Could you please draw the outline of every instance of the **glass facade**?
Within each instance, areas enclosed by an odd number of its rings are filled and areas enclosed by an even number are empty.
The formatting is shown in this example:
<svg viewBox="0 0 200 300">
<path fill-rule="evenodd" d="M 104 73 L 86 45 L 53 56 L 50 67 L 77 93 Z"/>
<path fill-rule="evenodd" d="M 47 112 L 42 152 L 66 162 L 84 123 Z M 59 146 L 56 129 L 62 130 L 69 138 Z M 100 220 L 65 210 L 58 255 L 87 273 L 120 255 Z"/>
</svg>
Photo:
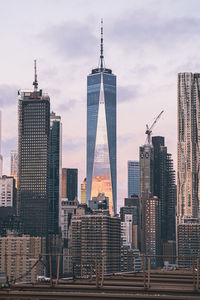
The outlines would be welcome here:
<svg viewBox="0 0 200 300">
<path fill-rule="evenodd" d="M 87 204 L 93 197 L 97 197 L 99 193 L 104 193 L 109 199 L 109 209 L 112 216 L 116 213 L 116 76 L 112 74 L 112 71 L 108 69 L 94 69 L 87 79 Z"/>
<path fill-rule="evenodd" d="M 59 207 L 61 180 L 61 153 L 62 141 L 61 128 L 62 126 L 61 121 L 61 117 L 52 112 L 50 115 L 50 199 L 48 213 L 49 211 L 49 217 L 48 232 L 51 233 L 57 234 L 59 230 Z"/>
<path fill-rule="evenodd" d="M 23 233 L 35 236 L 45 236 L 47 232 L 48 206 L 49 198 L 49 169 L 50 159 L 49 155 L 50 137 L 50 101 L 49 97 L 41 91 L 19 91 L 19 98 L 18 113 L 19 119 L 18 126 L 18 158 L 19 162 L 18 167 L 18 208 L 23 224 Z"/>
<path fill-rule="evenodd" d="M 78 195 L 77 193 L 78 179 L 78 169 L 66 168 L 62 168 L 62 198 L 67 198 L 72 201 L 76 199 Z"/>
<path fill-rule="evenodd" d="M 138 195 L 136 196 L 140 197 L 140 166 L 139 161 L 128 161 L 128 195 L 129 199 L 132 195 Z"/>
</svg>

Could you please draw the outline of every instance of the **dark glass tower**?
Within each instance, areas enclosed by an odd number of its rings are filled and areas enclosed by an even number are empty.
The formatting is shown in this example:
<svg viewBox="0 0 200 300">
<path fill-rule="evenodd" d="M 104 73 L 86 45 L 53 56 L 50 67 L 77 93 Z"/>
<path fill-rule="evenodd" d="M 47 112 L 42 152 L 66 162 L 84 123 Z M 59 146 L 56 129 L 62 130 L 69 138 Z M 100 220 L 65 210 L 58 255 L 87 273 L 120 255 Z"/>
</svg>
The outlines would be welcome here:
<svg viewBox="0 0 200 300">
<path fill-rule="evenodd" d="M 33 83 L 34 87 L 34 91 L 20 90 L 18 93 L 19 104 L 18 105 L 18 114 L 19 118 L 18 129 L 18 158 L 19 162 L 18 177 L 18 208 L 23 224 L 23 233 L 35 236 L 46 236 L 47 230 L 48 209 L 49 193 L 49 167 L 50 159 L 49 155 L 50 135 L 50 99 L 48 95 L 43 93 L 42 90 L 38 90 L 38 87 L 36 71 L 36 64 L 35 67 L 35 80 Z"/>
<path fill-rule="evenodd" d="M 112 70 L 104 68 L 103 45 L 103 27 L 101 27 L 101 47 L 100 64 L 98 68 L 92 70 L 91 74 L 87 78 L 87 204 L 93 197 L 97 197 L 99 193 L 104 193 L 109 199 L 109 210 L 111 215 L 115 214 L 117 209 L 116 188 L 116 76 L 112 74 Z"/>
<path fill-rule="evenodd" d="M 78 169 L 67 168 L 63 168 L 62 171 L 62 198 L 68 198 L 68 200 L 74 200 L 77 198 L 77 194 L 78 176 Z"/>
<path fill-rule="evenodd" d="M 62 138 L 61 133 L 61 117 L 56 115 L 53 111 L 50 115 L 50 192 L 49 213 L 49 217 L 48 232 L 50 233 L 54 233 L 54 234 L 58 233 L 59 223 L 59 204 L 61 188 L 61 149 L 62 145 L 61 142 Z"/>
</svg>

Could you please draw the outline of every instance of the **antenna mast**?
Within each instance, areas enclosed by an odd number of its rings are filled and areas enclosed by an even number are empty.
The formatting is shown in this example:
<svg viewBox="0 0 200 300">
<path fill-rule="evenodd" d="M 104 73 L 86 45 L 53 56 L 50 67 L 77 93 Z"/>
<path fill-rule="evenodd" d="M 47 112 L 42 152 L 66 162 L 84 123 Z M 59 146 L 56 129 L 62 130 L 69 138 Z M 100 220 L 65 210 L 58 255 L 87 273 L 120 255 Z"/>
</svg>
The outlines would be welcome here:
<svg viewBox="0 0 200 300">
<path fill-rule="evenodd" d="M 103 53 L 103 19 L 101 19 L 101 37 L 100 52 L 100 68 L 102 72 L 103 70 L 103 62 L 104 58 Z"/>
<path fill-rule="evenodd" d="M 36 60 L 34 60 L 34 80 L 33 84 L 34 88 L 34 92 L 36 92 L 38 88 L 37 73 L 37 69 Z"/>
</svg>

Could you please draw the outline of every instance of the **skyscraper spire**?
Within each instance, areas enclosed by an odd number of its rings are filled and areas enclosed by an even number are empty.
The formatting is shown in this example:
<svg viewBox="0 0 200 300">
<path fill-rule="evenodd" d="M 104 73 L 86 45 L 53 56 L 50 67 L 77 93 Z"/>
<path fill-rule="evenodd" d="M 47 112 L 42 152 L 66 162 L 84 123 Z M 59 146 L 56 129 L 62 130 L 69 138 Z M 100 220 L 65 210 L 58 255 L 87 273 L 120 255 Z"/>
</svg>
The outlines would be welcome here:
<svg viewBox="0 0 200 300">
<path fill-rule="evenodd" d="M 103 51 L 103 19 L 101 19 L 101 37 L 100 52 L 100 66 L 101 72 L 103 69 L 103 64 L 104 60 Z"/>
<path fill-rule="evenodd" d="M 36 60 L 34 60 L 34 81 L 33 84 L 35 93 L 36 92 L 38 87 L 37 75 L 37 71 Z"/>
</svg>

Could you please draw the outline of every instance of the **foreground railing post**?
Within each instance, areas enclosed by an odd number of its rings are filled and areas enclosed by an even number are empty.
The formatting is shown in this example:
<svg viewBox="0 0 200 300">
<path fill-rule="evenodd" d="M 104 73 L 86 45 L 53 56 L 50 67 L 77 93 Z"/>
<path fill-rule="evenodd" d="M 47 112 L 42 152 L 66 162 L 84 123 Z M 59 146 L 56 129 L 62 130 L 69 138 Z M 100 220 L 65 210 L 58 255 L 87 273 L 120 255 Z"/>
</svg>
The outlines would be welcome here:
<svg viewBox="0 0 200 300">
<path fill-rule="evenodd" d="M 103 254 L 102 261 L 102 274 L 101 283 L 101 287 L 103 287 L 104 281 L 104 274 L 105 262 L 105 258 Z"/>
<path fill-rule="evenodd" d="M 199 291 L 199 257 L 197 257 L 197 288 Z"/>
<path fill-rule="evenodd" d="M 97 258 L 97 254 L 95 257 L 95 264 L 96 278 L 96 287 L 97 289 L 99 285 L 98 280 L 98 276 L 99 278 L 98 273 L 98 267 Z"/>
<path fill-rule="evenodd" d="M 145 257 L 143 253 L 142 258 L 142 264 L 143 268 L 144 282 L 144 288 L 146 288 L 146 278 L 145 265 Z"/>
<path fill-rule="evenodd" d="M 50 273 L 50 285 L 52 286 L 53 285 L 52 274 L 52 257 L 50 253 L 49 257 L 49 261 Z"/>
<path fill-rule="evenodd" d="M 90 267 L 90 281 L 92 281 L 92 273 L 93 267 L 91 262 Z"/>
<path fill-rule="evenodd" d="M 58 255 L 57 266 L 57 277 L 56 284 L 58 284 L 59 280 L 60 264 L 60 254 Z"/>
<path fill-rule="evenodd" d="M 194 256 L 192 256 L 192 266 L 193 280 L 193 290 L 196 290 L 195 279 L 195 267 L 194 260 Z"/>
<path fill-rule="evenodd" d="M 75 264 L 73 262 L 72 267 L 72 272 L 73 282 L 75 279 Z"/>
<path fill-rule="evenodd" d="M 148 256 L 148 288 L 150 288 L 150 280 L 151 266 L 151 258 L 152 257 Z"/>
</svg>

